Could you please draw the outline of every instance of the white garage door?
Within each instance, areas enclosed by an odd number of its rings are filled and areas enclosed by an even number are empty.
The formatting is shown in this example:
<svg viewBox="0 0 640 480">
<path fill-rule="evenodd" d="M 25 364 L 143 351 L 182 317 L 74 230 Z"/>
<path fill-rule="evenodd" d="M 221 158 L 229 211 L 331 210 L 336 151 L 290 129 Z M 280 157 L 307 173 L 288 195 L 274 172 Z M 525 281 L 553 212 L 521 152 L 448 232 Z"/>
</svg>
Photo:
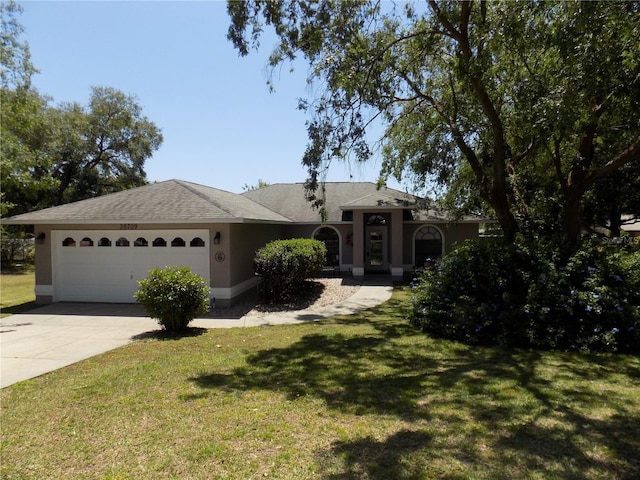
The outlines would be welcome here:
<svg viewBox="0 0 640 480">
<path fill-rule="evenodd" d="M 55 301 L 73 301 L 135 303 L 133 295 L 137 288 L 137 280 L 147 277 L 149 270 L 155 267 L 162 267 L 176 265 L 188 266 L 196 273 L 206 279 L 210 279 L 208 231 L 199 229 L 185 230 L 118 230 L 52 231 L 53 251 L 53 268 Z"/>
</svg>

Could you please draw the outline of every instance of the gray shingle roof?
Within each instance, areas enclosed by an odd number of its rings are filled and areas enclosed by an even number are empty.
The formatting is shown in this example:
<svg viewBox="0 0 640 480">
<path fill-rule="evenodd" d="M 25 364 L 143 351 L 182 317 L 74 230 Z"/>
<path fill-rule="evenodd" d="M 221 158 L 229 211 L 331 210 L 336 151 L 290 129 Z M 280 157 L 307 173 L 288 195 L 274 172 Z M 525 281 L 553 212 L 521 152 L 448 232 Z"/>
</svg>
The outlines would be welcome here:
<svg viewBox="0 0 640 480">
<path fill-rule="evenodd" d="M 231 222 L 320 223 L 321 213 L 305 198 L 304 183 L 284 184 L 275 184 L 239 194 L 180 180 L 169 180 L 124 191 L 2 219 L 2 224 L 121 223 L 188 223 Z M 446 212 L 435 202 L 426 202 L 420 198 L 397 190 L 384 187 L 378 189 L 376 184 L 369 182 L 331 182 L 324 185 L 325 206 L 328 222 L 342 222 L 342 212 L 349 210 L 360 210 L 383 211 L 388 209 L 403 208 L 412 210 L 414 220 L 437 222 L 448 222 Z M 481 221 L 480 217 L 464 217 L 462 221 Z"/>
<path fill-rule="evenodd" d="M 369 182 L 329 182 L 324 185 L 325 191 L 327 218 L 327 222 L 337 222 L 342 220 L 342 212 L 349 210 L 360 210 L 383 211 L 387 209 L 403 208 L 412 210 L 414 220 L 426 222 L 449 222 L 447 212 L 443 210 L 437 202 L 427 201 L 421 198 L 398 190 L 385 187 L 379 189 L 375 183 Z M 292 184 L 275 184 L 246 192 L 243 195 L 277 212 L 295 222 L 309 222 L 316 223 L 320 221 L 320 212 L 312 207 L 311 203 L 306 200 L 303 182 Z M 481 221 L 481 217 L 467 216 L 460 221 Z M 316 196 L 321 196 L 319 191 Z"/>
<path fill-rule="evenodd" d="M 325 208 L 327 212 L 327 222 L 342 221 L 342 210 L 349 210 L 365 208 L 379 208 L 384 205 L 390 208 L 392 204 L 396 207 L 404 202 L 408 205 L 415 204 L 418 198 L 396 190 L 383 187 L 379 190 L 375 184 L 370 182 L 329 182 L 324 184 Z M 275 184 L 246 192 L 243 195 L 283 215 L 295 222 L 318 222 L 321 218 L 319 210 L 314 208 L 305 198 L 304 183 L 295 183 L 293 184 Z M 316 195 L 320 198 L 321 194 L 319 190 Z"/>
<path fill-rule="evenodd" d="M 225 222 L 251 221 L 272 222 L 290 222 L 286 218 L 241 195 L 180 180 L 170 180 L 98 197 L 41 210 L 3 219 L 3 223 L 10 224 L 79 223 L 170 223 Z"/>
</svg>

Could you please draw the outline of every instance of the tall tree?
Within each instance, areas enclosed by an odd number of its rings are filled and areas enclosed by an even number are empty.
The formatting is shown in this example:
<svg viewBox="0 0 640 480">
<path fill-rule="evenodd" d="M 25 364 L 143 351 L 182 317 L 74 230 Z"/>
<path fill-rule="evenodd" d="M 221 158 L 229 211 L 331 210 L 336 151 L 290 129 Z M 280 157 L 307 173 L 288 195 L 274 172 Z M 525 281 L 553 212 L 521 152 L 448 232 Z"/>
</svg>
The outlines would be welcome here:
<svg viewBox="0 0 640 480">
<path fill-rule="evenodd" d="M 51 175 L 60 183 L 53 199 L 54 204 L 66 203 L 146 184 L 146 175 L 143 168 L 145 162 L 162 143 L 163 137 L 157 126 L 142 114 L 142 109 L 135 98 L 116 89 L 107 87 L 93 87 L 88 108 L 75 103 L 63 105 L 54 112 L 56 122 L 55 140 L 49 153 L 52 159 Z"/>
<path fill-rule="evenodd" d="M 308 125 L 309 144 L 302 161 L 309 168 L 309 189 L 314 191 L 327 165 L 336 157 L 367 161 L 374 152 L 367 137 L 373 124 L 386 126 L 380 142 L 386 174 L 409 174 L 416 182 L 435 181 L 446 187 L 456 182 L 459 191 L 481 198 L 493 211 L 507 239 L 513 240 L 531 216 L 543 214 L 542 202 L 535 202 L 544 187 L 544 196 L 559 201 L 560 228 L 569 246 L 579 242 L 582 199 L 587 191 L 629 162 L 639 162 L 640 146 L 640 8 L 637 2 L 498 2 L 453 1 L 395 4 L 373 0 L 358 2 L 300 0 L 279 2 L 244 1 L 227 3 L 231 21 L 228 37 L 243 56 L 257 46 L 265 24 L 273 27 L 279 40 L 269 59 L 273 67 L 301 56 L 309 62 L 309 81 L 320 83 L 324 94 L 300 105 L 312 115 Z"/>
<path fill-rule="evenodd" d="M 7 2 L 0 2 L 0 157 L 0 178 L 2 182 L 2 190 L 0 194 L 0 215 L 5 215 L 13 209 L 21 210 L 20 205 L 37 203 L 38 198 L 53 187 L 55 182 L 44 174 L 50 165 L 48 158 L 42 154 L 43 143 L 48 136 L 47 130 L 46 109 L 47 100 L 31 87 L 31 78 L 37 71 L 32 62 L 28 43 L 21 38 L 24 30 L 17 18 L 23 9 L 12 0 Z"/>
<path fill-rule="evenodd" d="M 32 89 L 12 89 L 0 87 L 0 115 L 2 120 L 0 124 L 0 177 L 2 181 L 2 206 L 0 214 L 16 214 L 51 205 L 41 201 L 50 196 L 50 192 L 57 187 L 59 183 L 50 175 L 52 162 L 48 152 L 52 137 L 53 123 L 47 105 L 47 99 Z"/>
<path fill-rule="evenodd" d="M 2 49 L 0 53 L 1 81 L 0 90 L 0 173 L 2 180 L 0 215 L 15 214 L 112 192 L 140 185 L 146 182 L 144 163 L 161 144 L 163 139 L 159 128 L 142 114 L 142 109 L 135 97 L 110 87 L 93 87 L 88 106 L 84 107 L 77 103 L 50 106 L 50 99 L 39 93 L 31 84 L 31 77 L 37 71 L 31 62 L 28 43 L 22 40 L 23 28 L 17 18 L 22 9 L 12 1 L 0 3 L 1 25 L 0 37 Z"/>
<path fill-rule="evenodd" d="M 29 46 L 26 42 L 21 40 L 24 29 L 22 25 L 18 21 L 17 17 L 22 11 L 22 7 L 16 4 L 14 0 L 0 2 L 0 74 L 1 86 L 4 88 L 29 88 L 31 81 L 31 76 L 38 71 L 32 63 Z"/>
</svg>

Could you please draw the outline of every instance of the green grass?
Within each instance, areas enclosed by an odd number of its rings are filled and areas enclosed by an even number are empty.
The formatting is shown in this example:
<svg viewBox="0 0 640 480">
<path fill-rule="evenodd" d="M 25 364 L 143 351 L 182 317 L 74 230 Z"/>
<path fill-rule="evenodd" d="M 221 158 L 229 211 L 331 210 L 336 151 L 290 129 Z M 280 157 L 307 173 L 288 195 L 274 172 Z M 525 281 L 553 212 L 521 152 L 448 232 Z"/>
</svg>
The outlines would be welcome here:
<svg viewBox="0 0 640 480">
<path fill-rule="evenodd" d="M 35 275 L 32 268 L 27 268 L 23 269 L 13 270 L 8 271 L 4 270 L 0 274 L 0 318 L 15 313 L 23 312 L 32 308 L 35 306 Z"/>
<path fill-rule="evenodd" d="M 411 479 L 640 479 L 640 359 L 632 356 L 520 351 L 470 347 L 431 338 L 412 329 L 406 320 L 407 292 L 399 289 L 388 303 L 362 314 L 302 325 L 202 331 L 197 335 L 173 339 L 150 337 L 41 377 L 0 390 L 2 437 L 2 478 L 190 479 Z"/>
</svg>

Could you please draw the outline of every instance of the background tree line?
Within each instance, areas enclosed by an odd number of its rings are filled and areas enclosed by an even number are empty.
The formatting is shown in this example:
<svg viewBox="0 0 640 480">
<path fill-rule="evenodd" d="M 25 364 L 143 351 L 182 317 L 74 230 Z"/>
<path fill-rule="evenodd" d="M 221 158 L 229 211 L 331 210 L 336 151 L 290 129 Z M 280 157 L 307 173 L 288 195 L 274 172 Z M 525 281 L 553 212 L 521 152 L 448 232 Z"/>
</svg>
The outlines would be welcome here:
<svg viewBox="0 0 640 480">
<path fill-rule="evenodd" d="M 28 43 L 22 40 L 23 28 L 17 18 L 22 9 L 14 2 L 1 2 L 1 75 L 0 98 L 1 129 L 0 172 L 2 183 L 0 212 L 3 216 L 12 215 L 101 195 L 146 184 L 145 162 L 160 146 L 163 139 L 160 129 L 144 115 L 136 98 L 111 87 L 91 87 L 90 96 L 87 106 L 76 103 L 53 104 L 53 100 L 36 89 L 31 82 L 32 76 L 38 72 L 32 63 Z"/>
</svg>

